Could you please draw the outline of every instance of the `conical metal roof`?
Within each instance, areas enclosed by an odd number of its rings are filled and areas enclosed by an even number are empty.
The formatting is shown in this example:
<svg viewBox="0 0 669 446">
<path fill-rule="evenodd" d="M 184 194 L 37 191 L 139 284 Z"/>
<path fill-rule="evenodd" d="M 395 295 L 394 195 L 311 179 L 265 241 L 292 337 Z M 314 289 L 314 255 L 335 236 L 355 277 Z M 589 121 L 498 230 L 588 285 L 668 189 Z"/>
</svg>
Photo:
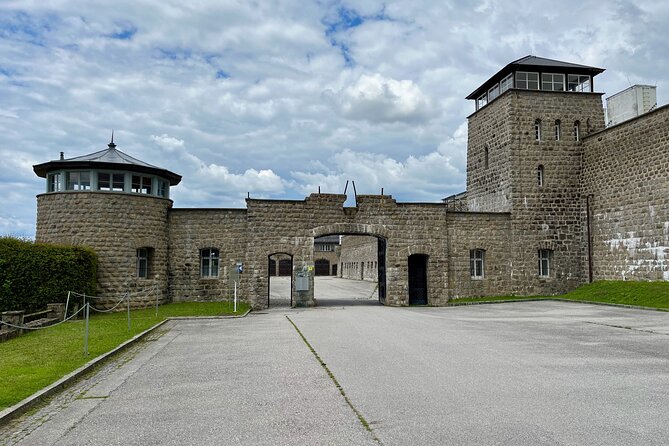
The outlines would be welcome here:
<svg viewBox="0 0 669 446">
<path fill-rule="evenodd" d="M 112 137 L 112 139 L 107 148 L 93 153 L 73 158 L 54 160 L 33 166 L 34 171 L 39 177 L 46 178 L 47 173 L 55 170 L 70 169 L 80 169 L 91 168 L 100 169 L 123 170 L 141 173 L 147 173 L 159 176 L 168 179 L 171 185 L 175 185 L 179 183 L 182 177 L 175 173 L 147 163 L 131 156 L 117 149 Z"/>
</svg>

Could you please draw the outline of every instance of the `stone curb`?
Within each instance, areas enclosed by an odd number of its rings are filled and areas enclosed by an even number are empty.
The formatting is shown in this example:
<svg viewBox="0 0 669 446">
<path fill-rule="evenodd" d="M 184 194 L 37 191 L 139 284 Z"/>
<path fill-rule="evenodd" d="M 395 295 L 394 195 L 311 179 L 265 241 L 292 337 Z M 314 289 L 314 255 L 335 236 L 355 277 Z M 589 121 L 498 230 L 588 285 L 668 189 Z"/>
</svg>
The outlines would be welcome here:
<svg viewBox="0 0 669 446">
<path fill-rule="evenodd" d="M 249 309 L 243 315 L 225 316 L 190 316 L 170 317 L 160 322 L 119 345 L 110 351 L 95 358 L 51 384 L 12 406 L 0 411 L 0 426 L 13 418 L 20 415 L 50 396 L 65 388 L 92 369 L 125 349 L 139 341 L 158 328 L 169 321 L 174 320 L 213 319 L 226 319 L 239 318 L 247 316 L 251 310 Z"/>
<path fill-rule="evenodd" d="M 498 300 L 494 301 L 468 302 L 460 302 L 448 303 L 445 307 L 450 307 L 474 305 L 496 304 L 501 303 L 535 302 L 540 301 L 551 301 L 575 303 L 617 307 L 633 309 L 663 312 L 669 312 L 669 309 L 657 308 L 623 304 L 611 303 L 592 301 L 574 300 L 551 297 L 547 297 L 545 298 L 519 299 Z"/>
</svg>

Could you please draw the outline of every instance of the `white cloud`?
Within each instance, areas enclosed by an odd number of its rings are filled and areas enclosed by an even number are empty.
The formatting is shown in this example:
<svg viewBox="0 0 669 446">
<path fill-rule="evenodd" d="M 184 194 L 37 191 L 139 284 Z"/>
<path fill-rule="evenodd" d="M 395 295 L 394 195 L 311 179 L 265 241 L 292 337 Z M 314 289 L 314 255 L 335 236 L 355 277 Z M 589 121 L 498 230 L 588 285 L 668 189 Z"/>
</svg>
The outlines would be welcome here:
<svg viewBox="0 0 669 446">
<path fill-rule="evenodd" d="M 405 122 L 409 123 L 426 121 L 430 118 L 432 107 L 429 98 L 421 92 L 420 88 L 412 80 L 403 80 L 387 79 L 377 73 L 372 75 L 362 74 L 355 83 L 344 88 L 338 92 L 327 91 L 326 95 L 330 97 L 336 105 L 338 112 L 347 119 L 364 120 L 371 122 Z"/>
</svg>

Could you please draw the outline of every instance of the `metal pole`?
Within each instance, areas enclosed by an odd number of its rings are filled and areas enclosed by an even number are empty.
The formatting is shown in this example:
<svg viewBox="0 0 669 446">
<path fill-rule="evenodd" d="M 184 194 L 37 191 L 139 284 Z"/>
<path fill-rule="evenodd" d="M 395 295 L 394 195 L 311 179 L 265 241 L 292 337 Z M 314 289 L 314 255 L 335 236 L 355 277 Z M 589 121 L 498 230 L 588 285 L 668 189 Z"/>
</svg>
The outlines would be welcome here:
<svg viewBox="0 0 669 446">
<path fill-rule="evenodd" d="M 131 329 L 130 309 L 130 303 L 129 292 L 126 292 L 127 310 L 127 321 L 128 331 L 132 330 Z"/>
<path fill-rule="evenodd" d="M 237 281 L 235 281 L 234 284 L 234 313 L 238 312 L 237 311 Z"/>
<path fill-rule="evenodd" d="M 84 346 L 84 356 L 88 356 L 89 352 L 88 349 L 89 327 L 89 304 L 85 304 L 85 310 L 84 308 L 85 318 L 85 325 Z"/>
<path fill-rule="evenodd" d="M 67 297 L 65 310 L 64 315 L 64 320 L 67 318 L 67 314 L 68 310 L 70 297 L 71 293 L 71 291 L 68 291 Z"/>
</svg>

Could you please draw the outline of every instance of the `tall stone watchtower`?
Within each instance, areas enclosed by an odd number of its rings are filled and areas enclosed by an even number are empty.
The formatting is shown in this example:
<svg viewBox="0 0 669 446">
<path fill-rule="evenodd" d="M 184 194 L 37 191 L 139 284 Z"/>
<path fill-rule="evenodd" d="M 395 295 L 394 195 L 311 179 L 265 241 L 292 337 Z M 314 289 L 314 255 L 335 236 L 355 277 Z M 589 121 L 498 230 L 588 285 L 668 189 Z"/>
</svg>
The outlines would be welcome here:
<svg viewBox="0 0 669 446">
<path fill-rule="evenodd" d="M 131 157 L 117 149 L 112 138 L 106 149 L 87 155 L 66 159 L 61 151 L 60 159 L 32 166 L 38 176 L 46 179 L 46 192 L 37 196 L 37 216 L 36 241 L 87 246 L 98 253 L 98 294 L 113 299 L 127 290 L 145 290 L 155 287 L 162 301 L 167 298 L 168 274 L 168 211 L 173 205 L 169 198 L 170 188 L 180 182 L 182 176 Z M 155 299 L 155 295 L 146 298 Z"/>
<path fill-rule="evenodd" d="M 469 211 L 510 212 L 512 221 L 511 242 L 512 288 L 521 294 L 552 294 L 573 289 L 587 278 L 585 250 L 586 244 L 583 221 L 586 198 L 581 195 L 582 138 L 605 127 L 601 93 L 594 93 L 594 79 L 603 69 L 532 56 L 526 56 L 507 65 L 466 97 L 475 101 L 477 111 L 468 117 L 467 199 Z"/>
</svg>

